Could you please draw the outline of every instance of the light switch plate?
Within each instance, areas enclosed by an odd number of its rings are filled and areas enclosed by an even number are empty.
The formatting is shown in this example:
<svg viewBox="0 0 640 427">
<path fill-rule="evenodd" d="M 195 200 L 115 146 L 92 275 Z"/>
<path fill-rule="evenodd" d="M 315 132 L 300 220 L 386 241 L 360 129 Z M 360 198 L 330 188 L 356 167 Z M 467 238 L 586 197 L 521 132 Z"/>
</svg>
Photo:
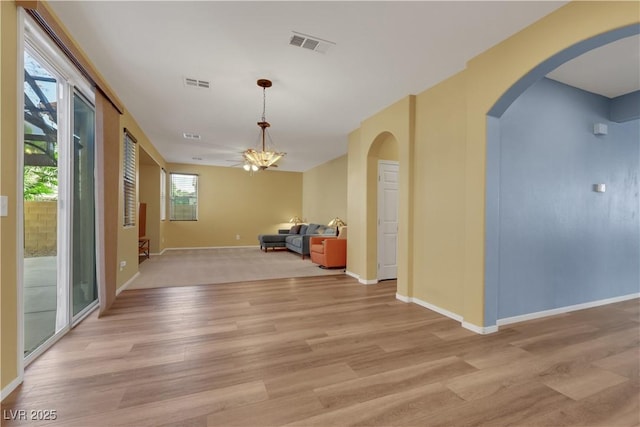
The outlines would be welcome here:
<svg viewBox="0 0 640 427">
<path fill-rule="evenodd" d="M 593 190 L 594 192 L 603 193 L 606 191 L 606 185 L 604 184 L 594 184 L 593 186 Z"/>
<path fill-rule="evenodd" d="M 8 216 L 8 197 L 6 196 L 0 196 L 0 217 L 4 217 Z"/>
</svg>

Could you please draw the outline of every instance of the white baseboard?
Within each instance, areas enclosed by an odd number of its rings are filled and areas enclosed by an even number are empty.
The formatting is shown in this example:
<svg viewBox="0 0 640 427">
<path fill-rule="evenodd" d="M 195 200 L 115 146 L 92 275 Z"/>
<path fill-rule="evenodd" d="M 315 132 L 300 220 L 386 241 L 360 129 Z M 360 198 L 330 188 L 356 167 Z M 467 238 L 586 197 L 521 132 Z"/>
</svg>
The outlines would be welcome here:
<svg viewBox="0 0 640 427">
<path fill-rule="evenodd" d="M 138 272 L 135 273 L 133 277 L 126 282 L 116 290 L 116 296 L 118 295 L 126 289 L 140 274 L 139 270 Z"/>
<path fill-rule="evenodd" d="M 350 271 L 346 270 L 345 269 L 345 274 L 357 280 L 359 279 L 359 275 Z"/>
<path fill-rule="evenodd" d="M 462 321 L 461 323 L 462 327 L 478 334 L 484 335 L 494 333 L 498 331 L 498 325 L 496 325 L 481 327 L 474 324 L 468 322 Z"/>
<path fill-rule="evenodd" d="M 458 322 L 460 322 L 462 327 L 478 334 L 490 334 L 498 331 L 498 326 L 494 325 L 485 327 L 481 327 L 471 323 L 464 321 L 463 317 L 455 313 L 422 300 L 418 298 L 404 296 L 396 293 L 396 299 L 406 303 L 414 303 Z"/>
<path fill-rule="evenodd" d="M 521 322 L 570 312 L 605 305 L 637 298 L 640 298 L 640 292 L 623 296 L 610 298 L 584 303 L 568 306 L 547 310 L 510 317 L 497 320 L 497 326 L 502 326 Z"/>
<path fill-rule="evenodd" d="M 377 284 L 379 280 L 375 279 L 371 279 L 369 280 L 365 279 L 361 279 L 359 275 L 355 273 L 349 271 L 345 271 L 345 274 L 358 280 L 358 282 L 364 285 L 370 285 Z"/>
<path fill-rule="evenodd" d="M 249 248 L 258 248 L 261 246 L 257 245 L 248 245 L 244 246 L 226 246 L 204 247 L 183 247 L 165 248 L 163 252 L 168 250 L 172 251 L 177 250 L 193 250 L 222 249 L 226 249 Z"/>
<path fill-rule="evenodd" d="M 396 299 L 397 299 L 405 303 L 410 303 L 411 301 L 411 297 L 407 297 L 396 293 Z"/>
<path fill-rule="evenodd" d="M 21 373 L 20 375 L 0 391 L 0 401 L 4 400 L 7 396 L 13 392 L 23 381 L 23 376 Z"/>
<path fill-rule="evenodd" d="M 415 297 L 409 297 L 411 302 L 416 303 L 416 304 L 450 318 L 459 322 L 463 322 L 463 317 L 457 314 L 445 309 L 432 304 Z"/>
<path fill-rule="evenodd" d="M 155 256 L 159 256 L 163 254 L 164 254 L 164 252 L 168 249 L 166 248 L 164 249 L 158 253 L 151 253 L 149 254 Z"/>
</svg>

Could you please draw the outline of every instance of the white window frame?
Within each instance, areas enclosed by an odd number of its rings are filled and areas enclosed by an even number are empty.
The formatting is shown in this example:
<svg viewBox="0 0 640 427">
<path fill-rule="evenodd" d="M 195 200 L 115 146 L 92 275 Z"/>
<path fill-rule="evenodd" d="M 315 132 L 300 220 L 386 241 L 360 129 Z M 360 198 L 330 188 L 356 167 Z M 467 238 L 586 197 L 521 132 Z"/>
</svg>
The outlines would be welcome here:
<svg viewBox="0 0 640 427">
<path fill-rule="evenodd" d="M 197 174 L 189 173 L 175 173 L 171 172 L 170 175 L 170 188 L 171 188 L 169 196 L 170 200 L 170 221 L 198 221 L 199 194 L 199 177 Z M 173 187 L 173 176 L 190 176 L 196 178 L 195 193 L 195 210 L 193 218 L 186 219 L 182 218 L 176 218 L 175 215 Z"/>
</svg>

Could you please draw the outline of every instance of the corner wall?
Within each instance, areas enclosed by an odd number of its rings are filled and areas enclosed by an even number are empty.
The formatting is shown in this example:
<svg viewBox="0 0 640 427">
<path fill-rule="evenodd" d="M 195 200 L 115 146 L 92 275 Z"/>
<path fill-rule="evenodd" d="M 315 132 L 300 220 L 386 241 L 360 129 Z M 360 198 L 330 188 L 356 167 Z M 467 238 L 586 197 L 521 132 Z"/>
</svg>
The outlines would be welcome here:
<svg viewBox="0 0 640 427">
<path fill-rule="evenodd" d="M 17 8 L 13 2 L 0 1 L 0 119 L 1 123 L 0 168 L 0 194 L 8 197 L 8 216 L 0 218 L 0 378 L 0 389 L 4 390 L 9 385 L 20 377 L 18 354 L 18 316 L 17 297 L 18 293 L 17 274 L 17 154 L 17 61 Z"/>
<path fill-rule="evenodd" d="M 347 176 L 348 160 L 346 154 L 305 172 L 302 176 L 302 210 L 301 217 L 311 223 L 326 224 L 335 217 L 339 217 L 348 224 L 347 209 Z"/>
<path fill-rule="evenodd" d="M 412 248 L 416 261 L 412 273 L 414 288 L 413 297 L 458 314 L 463 312 L 464 295 L 462 290 L 464 269 L 465 237 L 463 228 L 465 207 L 465 164 L 466 130 L 464 125 L 466 121 L 466 78 L 464 73 L 460 73 L 416 96 L 416 125 L 415 129 L 414 186 L 413 232 L 416 236 Z"/>
<path fill-rule="evenodd" d="M 125 128 L 137 139 L 136 150 L 136 166 L 137 176 L 136 205 L 140 202 L 141 188 L 154 184 L 140 183 L 141 179 L 146 179 L 144 174 L 140 174 L 140 150 L 144 150 L 159 166 L 163 168 L 166 164 L 164 159 L 150 141 L 131 114 L 126 110 L 120 117 L 120 136 L 119 140 L 120 148 L 118 198 L 118 250 L 117 279 L 117 288 L 122 287 L 138 273 L 138 221 L 136 217 L 136 225 L 131 227 L 124 227 L 123 222 L 124 201 L 123 187 L 123 158 L 124 130 Z M 160 243 L 164 237 L 158 221 L 158 230 L 147 229 L 153 234 L 157 233 Z M 122 261 L 126 262 L 126 266 L 121 270 L 119 266 Z M 159 180 L 154 179 L 155 185 L 159 187 Z M 157 203 L 159 203 L 159 192 Z"/>
</svg>

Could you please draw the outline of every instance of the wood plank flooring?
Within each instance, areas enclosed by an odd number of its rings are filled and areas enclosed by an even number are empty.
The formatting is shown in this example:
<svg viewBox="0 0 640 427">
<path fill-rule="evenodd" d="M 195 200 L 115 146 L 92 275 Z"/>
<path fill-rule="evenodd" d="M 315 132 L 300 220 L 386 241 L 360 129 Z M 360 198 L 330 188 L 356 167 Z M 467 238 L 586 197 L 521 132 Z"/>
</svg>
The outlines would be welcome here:
<svg viewBox="0 0 640 427">
<path fill-rule="evenodd" d="M 26 369 L 24 384 L 2 402 L 2 425 L 91 426 L 298 426 L 392 425 L 419 426 L 515 425 L 528 426 L 636 426 L 640 424 L 640 305 L 638 299 L 505 327 L 495 334 L 480 336 L 461 328 L 459 323 L 418 306 L 395 300 L 395 281 L 365 287 L 345 275 L 127 291 L 119 296 L 108 315 L 100 319 L 92 315 Z M 56 410 L 55 421 L 32 421 L 31 411 Z M 26 410 L 26 420 L 8 420 L 20 410 Z"/>
</svg>

